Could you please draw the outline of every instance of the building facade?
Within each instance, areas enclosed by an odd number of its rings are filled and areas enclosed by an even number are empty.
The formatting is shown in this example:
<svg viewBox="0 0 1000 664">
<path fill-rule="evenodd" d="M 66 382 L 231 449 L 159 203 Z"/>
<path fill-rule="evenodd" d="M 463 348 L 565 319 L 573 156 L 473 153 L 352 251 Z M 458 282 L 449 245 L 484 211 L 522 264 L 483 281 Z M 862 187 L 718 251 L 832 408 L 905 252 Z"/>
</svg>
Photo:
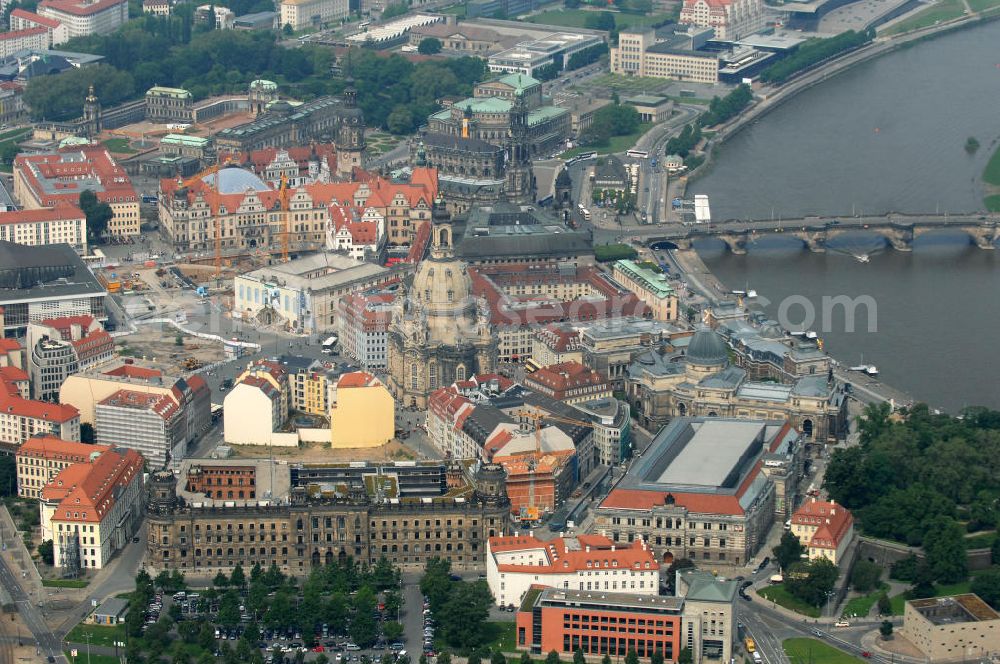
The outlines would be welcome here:
<svg viewBox="0 0 1000 664">
<path fill-rule="evenodd" d="M 649 306 L 654 319 L 664 321 L 675 322 L 678 318 L 678 299 L 674 290 L 669 284 L 665 273 L 655 271 L 649 267 L 640 265 L 630 260 L 619 260 L 614 264 L 613 275 L 616 280 L 635 294 Z"/>
<path fill-rule="evenodd" d="M 65 573 L 74 574 L 82 570 L 99 569 L 105 566 L 114 554 L 128 543 L 141 524 L 143 505 L 143 458 L 133 449 L 111 448 L 82 463 L 74 464 L 62 470 L 44 486 L 39 507 L 43 539 L 52 539 L 55 565 Z"/>
<path fill-rule="evenodd" d="M 791 531 L 805 547 L 810 560 L 825 558 L 837 566 L 844 561 L 844 555 L 854 538 L 853 516 L 850 511 L 832 501 L 820 501 L 812 498 L 797 508 L 790 519 Z"/>
<path fill-rule="evenodd" d="M 611 398 L 612 392 L 609 384 L 605 378 L 578 362 L 564 362 L 564 363 L 547 366 L 525 376 L 524 382 L 526 386 L 559 401 L 574 405 L 592 400 Z"/>
<path fill-rule="evenodd" d="M 342 297 L 340 301 L 339 326 L 339 343 L 343 354 L 354 360 L 367 370 L 383 370 L 388 367 L 387 352 L 387 337 L 392 318 L 392 313 L 396 296 L 394 292 L 379 292 L 374 294 L 353 294 Z"/>
<path fill-rule="evenodd" d="M 162 469 L 170 460 L 183 458 L 187 450 L 188 434 L 184 414 L 174 399 L 167 395 L 134 391 L 123 389 L 102 400 L 96 406 L 95 430 L 98 443 L 133 449 L 141 453 L 151 469 Z"/>
<path fill-rule="evenodd" d="M 717 54 L 695 48 L 696 40 L 687 35 L 677 35 L 663 41 L 658 41 L 655 32 L 649 29 L 623 31 L 619 36 L 619 45 L 610 49 L 610 68 L 612 73 L 634 76 L 668 78 L 688 82 L 714 84 L 719 81 L 720 60 Z"/>
<path fill-rule="evenodd" d="M 49 401 L 57 401 L 62 384 L 69 376 L 112 360 L 116 354 L 114 340 L 92 316 L 76 316 L 49 319 L 29 324 L 26 340 L 29 346 L 29 372 L 31 376 L 31 393 L 33 398 Z"/>
<path fill-rule="evenodd" d="M 140 232 L 139 199 L 125 170 L 117 164 L 103 145 L 68 146 L 52 153 L 19 155 L 14 162 L 14 195 L 23 207 L 28 210 L 78 204 L 80 195 L 85 190 L 93 190 L 98 200 L 111 206 L 113 215 L 104 234 L 108 237 L 136 237 Z M 127 8 L 127 2 L 120 5 Z"/>
<path fill-rule="evenodd" d="M 453 570 L 477 570 L 484 566 L 488 539 L 506 532 L 510 522 L 502 468 L 486 465 L 477 472 L 474 491 L 466 498 L 399 499 L 373 503 L 362 485 L 352 485 L 346 495 L 328 498 L 309 498 L 304 489 L 295 489 L 286 503 L 263 501 L 252 507 L 204 507 L 178 500 L 173 473 L 156 473 L 150 481 L 149 534 L 147 541 L 147 564 L 157 570 L 176 569 L 186 573 L 213 573 L 243 566 L 274 564 L 291 575 L 304 576 L 317 567 L 349 557 L 373 565 L 381 556 L 405 570 L 421 570 L 432 556 L 450 560 Z"/>
<path fill-rule="evenodd" d="M 903 626 L 899 632 L 931 662 L 956 661 L 985 657 L 996 652 L 1000 643 L 1000 615 L 978 596 L 972 593 L 945 597 L 907 600 L 905 604 Z"/>
<path fill-rule="evenodd" d="M 86 217 L 76 205 L 62 205 L 58 207 L 4 212 L 0 212 L 0 240 L 12 242 L 23 245 L 34 246 L 65 243 L 71 245 L 80 255 L 86 255 L 88 250 Z"/>
<path fill-rule="evenodd" d="M 93 454 L 99 454 L 110 448 L 105 446 L 64 440 L 50 435 L 39 435 L 27 439 L 17 450 L 16 457 L 18 496 L 25 498 L 40 498 L 43 487 L 61 471 L 71 465 L 88 462 Z"/>
<path fill-rule="evenodd" d="M 400 405 L 426 408 L 429 395 L 438 388 L 483 373 L 492 373 L 496 359 L 496 344 L 490 329 L 488 314 L 483 305 L 473 298 L 468 268 L 464 262 L 453 257 L 452 228 L 448 218 L 434 219 L 431 256 L 420 263 L 410 286 L 397 297 L 388 338 L 389 389 Z"/>
<path fill-rule="evenodd" d="M 654 555 L 641 540 L 624 547 L 618 546 L 603 536 L 589 535 L 556 538 L 550 541 L 542 541 L 531 535 L 514 535 L 490 538 L 486 558 L 487 582 L 498 606 L 512 605 L 519 606 L 530 589 L 536 585 L 573 590 L 598 590 L 656 596 L 659 591 L 659 564 Z"/>
<path fill-rule="evenodd" d="M 341 376 L 330 391 L 330 409 L 331 445 L 333 449 L 379 447 L 391 441 L 395 435 L 395 403 L 392 396 L 382 382 L 370 373 L 362 371 L 346 373 Z"/>
<path fill-rule="evenodd" d="M 765 28 L 764 3 L 760 0 L 685 0 L 681 10 L 679 23 L 714 29 L 715 39 L 733 41 L 741 40 Z"/>
<path fill-rule="evenodd" d="M 95 34 L 106 34 L 111 33 L 128 20 L 128 0 L 100 0 L 96 2 L 88 2 L 84 0 L 43 0 L 38 4 L 37 13 L 42 16 L 53 19 L 65 26 L 67 39 Z"/>
<path fill-rule="evenodd" d="M 309 28 L 317 28 L 340 21 L 349 15 L 349 0 L 282 0 L 280 4 L 280 21 L 282 27 L 290 25 L 292 29 L 297 31 Z"/>
<path fill-rule="evenodd" d="M 145 97 L 146 103 L 146 119 L 151 122 L 164 123 L 191 123 L 193 119 L 193 95 L 185 89 L 156 86 L 147 90 Z"/>
<path fill-rule="evenodd" d="M 79 412 L 74 406 L 28 399 L 29 376 L 25 371 L 17 367 L 7 366 L 0 368 L 0 453 L 11 455 L 29 438 L 40 435 L 51 436 L 69 441 L 80 441 L 80 421 Z"/>
<path fill-rule="evenodd" d="M 615 542 L 631 542 L 642 538 L 665 564 L 682 557 L 714 567 L 740 567 L 753 557 L 764 542 L 775 515 L 775 491 L 773 482 L 762 469 L 765 454 L 776 451 L 788 437 L 797 438 L 799 434 L 786 424 L 713 418 L 678 418 L 659 432 L 644 453 L 631 464 L 628 471 L 595 511 L 594 530 Z M 705 464 L 703 459 L 711 457 L 714 464 Z"/>
</svg>

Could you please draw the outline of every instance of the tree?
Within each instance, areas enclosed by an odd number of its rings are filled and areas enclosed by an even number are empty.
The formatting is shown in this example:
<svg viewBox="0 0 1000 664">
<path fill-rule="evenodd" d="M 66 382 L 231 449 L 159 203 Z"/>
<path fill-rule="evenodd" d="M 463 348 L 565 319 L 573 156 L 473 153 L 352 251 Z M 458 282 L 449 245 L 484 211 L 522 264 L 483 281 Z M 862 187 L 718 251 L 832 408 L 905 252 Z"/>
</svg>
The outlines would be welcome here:
<svg viewBox="0 0 1000 664">
<path fill-rule="evenodd" d="M 1000 537 L 997 537 L 993 542 L 991 546 L 991 563 L 995 565 L 1000 564 Z"/>
<path fill-rule="evenodd" d="M 418 46 L 418 53 L 425 55 L 433 55 L 441 52 L 442 48 L 442 43 L 439 39 L 432 37 L 428 37 L 421 40 Z"/>
<path fill-rule="evenodd" d="M 378 633 L 378 626 L 373 614 L 376 608 L 376 602 L 373 590 L 368 586 L 363 586 L 356 594 L 353 601 L 353 613 L 350 628 L 350 634 L 354 643 L 366 649 L 376 641 Z"/>
<path fill-rule="evenodd" d="M 229 581 L 232 586 L 241 590 L 246 583 L 246 577 L 242 565 L 237 564 L 231 574 Z"/>
<path fill-rule="evenodd" d="M 602 11 L 600 12 L 593 12 L 587 13 L 585 20 L 585 27 L 591 29 L 609 31 L 614 30 L 616 26 L 615 16 L 610 12 Z"/>
<path fill-rule="evenodd" d="M 433 613 L 438 622 L 441 633 L 448 644 L 454 647 L 475 648 L 486 643 L 487 631 L 484 627 L 489 614 L 489 610 L 493 603 L 493 598 L 485 581 L 470 582 L 456 582 L 453 589 L 444 605 Z"/>
<path fill-rule="evenodd" d="M 80 434 L 81 442 L 89 444 L 94 444 L 96 441 L 96 434 L 92 423 L 88 422 L 80 423 Z"/>
<path fill-rule="evenodd" d="M 853 568 L 850 581 L 853 589 L 859 592 L 865 593 L 873 590 L 878 587 L 883 569 L 877 564 L 868 560 L 861 559 L 857 562 Z"/>
<path fill-rule="evenodd" d="M 9 455 L 4 455 L 0 457 L 0 495 L 5 496 L 12 496 L 17 494 L 16 469 L 16 462 L 14 457 Z"/>
<path fill-rule="evenodd" d="M 974 593 L 995 609 L 1000 608 L 1000 570 L 992 569 L 984 572 L 973 577 L 970 589 Z"/>
<path fill-rule="evenodd" d="M 660 649 L 656 649 L 650 659 L 650 664 L 664 664 L 664 659 L 662 651 Z"/>
<path fill-rule="evenodd" d="M 522 651 L 520 659 L 520 664 L 533 664 L 533 661 L 530 655 L 527 651 Z"/>
<path fill-rule="evenodd" d="M 780 570 L 785 571 L 793 564 L 799 562 L 806 551 L 806 549 L 797 536 L 790 531 L 786 530 L 783 533 L 777 546 L 773 548 L 772 553 L 777 563 Z"/>
<path fill-rule="evenodd" d="M 436 659 L 436 664 L 452 664 L 451 656 L 449 652 L 445 651 L 441 651 L 438 655 Z"/>
<path fill-rule="evenodd" d="M 878 599 L 878 609 L 879 615 L 890 615 L 892 611 L 891 601 L 887 593 L 883 592 L 880 595 Z"/>
<path fill-rule="evenodd" d="M 573 653 L 573 664 L 586 664 L 586 659 L 582 649 L 576 648 Z M 662 664 L 662 661 L 658 663 L 650 663 L 653 664 Z"/>
<path fill-rule="evenodd" d="M 635 650 L 630 648 L 627 653 L 625 659 L 625 664 L 639 664 L 638 656 Z"/>
<path fill-rule="evenodd" d="M 968 575 L 965 534 L 961 526 L 951 518 L 941 516 L 930 521 L 924 537 L 924 549 L 927 563 L 935 580 L 940 583 L 956 583 L 965 579 Z"/>
<path fill-rule="evenodd" d="M 286 37 L 290 37 L 294 35 L 294 28 L 290 23 L 286 23 L 282 29 L 283 35 Z"/>
<path fill-rule="evenodd" d="M 482 664 L 481 657 L 477 651 L 473 651 L 467 659 L 467 664 Z"/>
<path fill-rule="evenodd" d="M 559 664 L 560 662 L 558 651 L 552 650 L 547 655 L 545 660 L 545 664 Z"/>
<path fill-rule="evenodd" d="M 425 566 L 425 573 L 420 582 L 420 589 L 422 594 L 427 597 L 432 611 L 439 620 L 438 612 L 450 596 L 452 589 L 452 582 L 450 578 L 450 561 L 437 557 L 432 557 Z"/>
<path fill-rule="evenodd" d="M 113 216 L 113 212 L 109 204 L 99 201 L 95 193 L 89 189 L 81 192 L 79 199 L 79 208 L 85 213 L 88 235 L 92 243 L 97 243 L 105 235 L 108 224 Z"/>
<path fill-rule="evenodd" d="M 832 590 L 838 575 L 837 567 L 826 558 L 819 558 L 811 561 L 795 563 L 788 568 L 784 585 L 787 591 L 795 597 L 812 606 L 818 607 L 823 605 Z"/>
<path fill-rule="evenodd" d="M 884 620 L 879 627 L 879 631 L 883 639 L 888 639 L 892 636 L 894 627 L 892 622 L 888 620 Z"/>
<path fill-rule="evenodd" d="M 44 563 L 51 566 L 54 565 L 54 549 L 53 540 L 44 540 L 39 545 L 37 550 L 41 558 Z"/>
<path fill-rule="evenodd" d="M 213 586 L 217 588 L 224 588 L 228 586 L 230 582 L 229 578 L 224 572 L 220 571 L 216 575 L 213 580 Z"/>
<path fill-rule="evenodd" d="M 217 618 L 219 624 L 228 627 L 234 627 L 240 622 L 239 601 L 239 596 L 234 590 L 228 590 L 222 597 L 219 606 L 219 610 Z"/>
<path fill-rule="evenodd" d="M 611 660 L 610 656 L 606 652 L 602 658 L 601 664 L 611 664 Z"/>
<path fill-rule="evenodd" d="M 690 647 L 683 647 L 678 656 L 677 664 L 693 664 L 693 655 L 692 651 Z"/>
<path fill-rule="evenodd" d="M 498 649 L 492 651 L 490 655 L 490 664 L 508 664 L 505 655 Z"/>
<path fill-rule="evenodd" d="M 399 640 L 403 633 L 403 626 L 398 622 L 390 621 L 383 624 L 383 634 L 387 642 L 394 642 Z"/>
</svg>

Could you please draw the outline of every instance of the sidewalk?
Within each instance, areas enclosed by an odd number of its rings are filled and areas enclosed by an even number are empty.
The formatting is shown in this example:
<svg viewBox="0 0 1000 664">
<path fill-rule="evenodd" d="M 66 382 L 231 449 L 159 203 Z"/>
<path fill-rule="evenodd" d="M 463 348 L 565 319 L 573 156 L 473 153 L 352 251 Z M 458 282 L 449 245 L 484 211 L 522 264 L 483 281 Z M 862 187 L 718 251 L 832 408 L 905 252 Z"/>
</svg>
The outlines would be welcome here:
<svg viewBox="0 0 1000 664">
<path fill-rule="evenodd" d="M 12 570 L 20 571 L 21 579 L 15 579 L 27 595 L 36 597 L 39 602 L 44 595 L 41 577 L 25 545 L 20 532 L 17 528 L 6 505 L 2 505 L 0 512 L 0 539 L 3 543 L 2 554 Z"/>
</svg>

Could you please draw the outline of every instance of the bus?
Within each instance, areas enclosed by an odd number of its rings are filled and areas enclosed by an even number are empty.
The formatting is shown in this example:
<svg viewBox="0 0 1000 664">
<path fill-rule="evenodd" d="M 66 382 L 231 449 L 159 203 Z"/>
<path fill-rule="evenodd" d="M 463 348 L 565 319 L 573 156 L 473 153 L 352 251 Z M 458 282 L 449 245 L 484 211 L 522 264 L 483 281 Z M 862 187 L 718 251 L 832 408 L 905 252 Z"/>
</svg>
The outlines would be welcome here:
<svg viewBox="0 0 1000 664">
<path fill-rule="evenodd" d="M 630 149 L 625 153 L 629 157 L 639 159 L 645 159 L 649 157 L 649 153 L 646 151 L 634 149 Z"/>
<path fill-rule="evenodd" d="M 744 645 L 747 653 L 754 653 L 756 649 L 754 641 L 751 637 L 747 636 L 744 640 Z"/>
<path fill-rule="evenodd" d="M 337 335 L 332 335 L 322 342 L 322 354 L 333 354 L 338 341 Z"/>
<path fill-rule="evenodd" d="M 586 208 L 582 208 L 581 210 L 581 214 L 586 221 L 590 221 L 591 219 L 591 212 Z"/>
<path fill-rule="evenodd" d="M 532 359 L 529 358 L 524 364 L 525 372 L 528 373 L 532 373 L 540 369 L 542 367 Z"/>
</svg>

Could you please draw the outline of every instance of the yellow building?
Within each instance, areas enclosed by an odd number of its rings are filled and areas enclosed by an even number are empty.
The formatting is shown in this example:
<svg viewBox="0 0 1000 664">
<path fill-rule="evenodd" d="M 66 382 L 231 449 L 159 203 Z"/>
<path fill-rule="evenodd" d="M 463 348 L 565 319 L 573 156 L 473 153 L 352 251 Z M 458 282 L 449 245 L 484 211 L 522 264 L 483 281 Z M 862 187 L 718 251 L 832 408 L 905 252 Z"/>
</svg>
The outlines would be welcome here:
<svg viewBox="0 0 1000 664">
<path fill-rule="evenodd" d="M 335 390 L 330 391 L 331 444 L 333 448 L 360 448 L 381 446 L 391 440 L 395 433 L 394 413 L 395 403 L 387 388 L 374 376 L 366 372 L 355 372 L 342 375 L 337 384 Z"/>
<path fill-rule="evenodd" d="M 329 409 L 328 391 L 329 383 L 325 372 L 305 369 L 291 372 L 289 376 L 292 409 L 297 411 L 327 417 Z"/>
<path fill-rule="evenodd" d="M 653 316 L 656 320 L 672 322 L 677 320 L 678 314 L 678 299 L 674 290 L 668 283 L 666 274 L 654 270 L 630 260 L 619 260 L 614 264 L 613 275 L 616 280 L 639 297 L 652 310 Z"/>
</svg>

